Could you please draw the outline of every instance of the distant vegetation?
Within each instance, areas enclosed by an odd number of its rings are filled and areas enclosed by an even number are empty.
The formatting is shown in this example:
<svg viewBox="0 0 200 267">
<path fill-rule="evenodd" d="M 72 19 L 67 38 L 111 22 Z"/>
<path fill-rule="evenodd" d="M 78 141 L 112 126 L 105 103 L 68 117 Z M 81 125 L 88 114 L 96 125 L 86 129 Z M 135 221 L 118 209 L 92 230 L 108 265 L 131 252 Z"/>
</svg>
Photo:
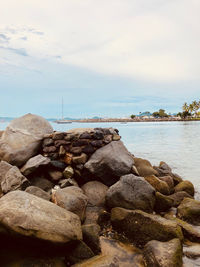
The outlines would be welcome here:
<svg viewBox="0 0 200 267">
<path fill-rule="evenodd" d="M 200 115 L 199 108 L 200 110 L 200 101 L 194 101 L 190 104 L 188 104 L 185 102 L 182 107 L 182 112 L 180 112 L 176 115 L 179 116 L 184 119 L 187 118 L 191 117 L 198 118 Z"/>
</svg>

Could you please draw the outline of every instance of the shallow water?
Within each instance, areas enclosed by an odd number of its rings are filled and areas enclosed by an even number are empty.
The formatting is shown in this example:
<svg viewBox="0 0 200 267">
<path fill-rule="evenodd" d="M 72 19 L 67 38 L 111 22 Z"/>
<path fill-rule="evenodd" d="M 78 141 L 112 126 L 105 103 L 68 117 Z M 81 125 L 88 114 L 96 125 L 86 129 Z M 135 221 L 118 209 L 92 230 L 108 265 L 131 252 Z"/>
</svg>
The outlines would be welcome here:
<svg viewBox="0 0 200 267">
<path fill-rule="evenodd" d="M 52 125 L 55 130 L 64 131 L 74 128 L 112 127 L 118 129 L 123 141 L 131 153 L 138 157 L 142 157 L 149 160 L 154 165 L 158 165 L 160 161 L 165 161 L 171 166 L 174 172 L 179 174 L 185 179 L 187 179 L 194 183 L 196 189 L 200 192 L 200 121 L 195 121 L 193 122 L 136 122 L 138 123 L 131 122 L 126 124 L 118 123 L 82 123 L 60 124 L 52 123 Z M 0 130 L 5 129 L 8 123 L 0 123 Z"/>
</svg>

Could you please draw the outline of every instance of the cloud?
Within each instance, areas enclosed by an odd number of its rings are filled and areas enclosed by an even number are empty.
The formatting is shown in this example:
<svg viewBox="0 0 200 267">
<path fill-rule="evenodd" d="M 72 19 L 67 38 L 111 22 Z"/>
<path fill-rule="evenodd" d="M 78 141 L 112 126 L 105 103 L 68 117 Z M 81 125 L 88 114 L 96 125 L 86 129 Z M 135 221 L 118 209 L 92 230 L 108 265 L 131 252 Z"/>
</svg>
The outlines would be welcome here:
<svg viewBox="0 0 200 267">
<path fill-rule="evenodd" d="M 0 46 L 0 49 L 4 49 L 12 52 L 22 56 L 28 56 L 27 51 L 23 48 L 18 48 L 20 49 L 9 47 Z"/>
<path fill-rule="evenodd" d="M 4 34 L 0 33 L 0 42 L 3 43 L 8 43 L 8 42 L 10 38 L 8 37 Z"/>
</svg>

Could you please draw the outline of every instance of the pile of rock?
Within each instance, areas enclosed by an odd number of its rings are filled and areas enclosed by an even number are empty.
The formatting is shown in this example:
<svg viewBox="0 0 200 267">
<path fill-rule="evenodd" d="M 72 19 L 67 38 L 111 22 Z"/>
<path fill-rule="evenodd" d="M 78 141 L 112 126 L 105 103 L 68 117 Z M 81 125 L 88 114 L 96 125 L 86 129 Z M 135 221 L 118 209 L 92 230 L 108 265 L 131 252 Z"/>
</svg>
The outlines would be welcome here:
<svg viewBox="0 0 200 267">
<path fill-rule="evenodd" d="M 181 177 L 172 172 L 171 168 L 163 161 L 158 167 L 152 166 L 150 162 L 132 155 L 123 144 L 117 130 L 100 128 L 96 129 L 77 129 L 62 133 L 54 132 L 50 125 L 40 117 L 29 114 L 13 122 L 4 132 L 0 141 L 0 180 L 1 188 L 0 209 L 1 247 L 0 260 L 2 266 L 125 266 L 182 266 L 183 262 L 188 266 L 197 262 L 200 255 L 200 201 L 194 200 L 194 187 L 190 181 L 183 181 Z M 45 129 L 39 129 L 38 125 L 46 125 Z M 36 134 L 37 138 L 32 136 L 31 132 Z"/>
</svg>

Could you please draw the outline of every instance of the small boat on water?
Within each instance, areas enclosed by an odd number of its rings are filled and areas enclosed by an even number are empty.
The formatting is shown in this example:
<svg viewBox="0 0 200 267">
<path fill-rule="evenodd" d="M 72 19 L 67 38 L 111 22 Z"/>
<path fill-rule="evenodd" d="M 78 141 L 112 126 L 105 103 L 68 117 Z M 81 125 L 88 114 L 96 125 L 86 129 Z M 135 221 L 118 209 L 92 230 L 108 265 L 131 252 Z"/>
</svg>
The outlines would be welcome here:
<svg viewBox="0 0 200 267">
<path fill-rule="evenodd" d="M 72 123 L 72 121 L 66 120 L 57 120 L 53 122 L 60 124 L 65 124 Z"/>
</svg>

